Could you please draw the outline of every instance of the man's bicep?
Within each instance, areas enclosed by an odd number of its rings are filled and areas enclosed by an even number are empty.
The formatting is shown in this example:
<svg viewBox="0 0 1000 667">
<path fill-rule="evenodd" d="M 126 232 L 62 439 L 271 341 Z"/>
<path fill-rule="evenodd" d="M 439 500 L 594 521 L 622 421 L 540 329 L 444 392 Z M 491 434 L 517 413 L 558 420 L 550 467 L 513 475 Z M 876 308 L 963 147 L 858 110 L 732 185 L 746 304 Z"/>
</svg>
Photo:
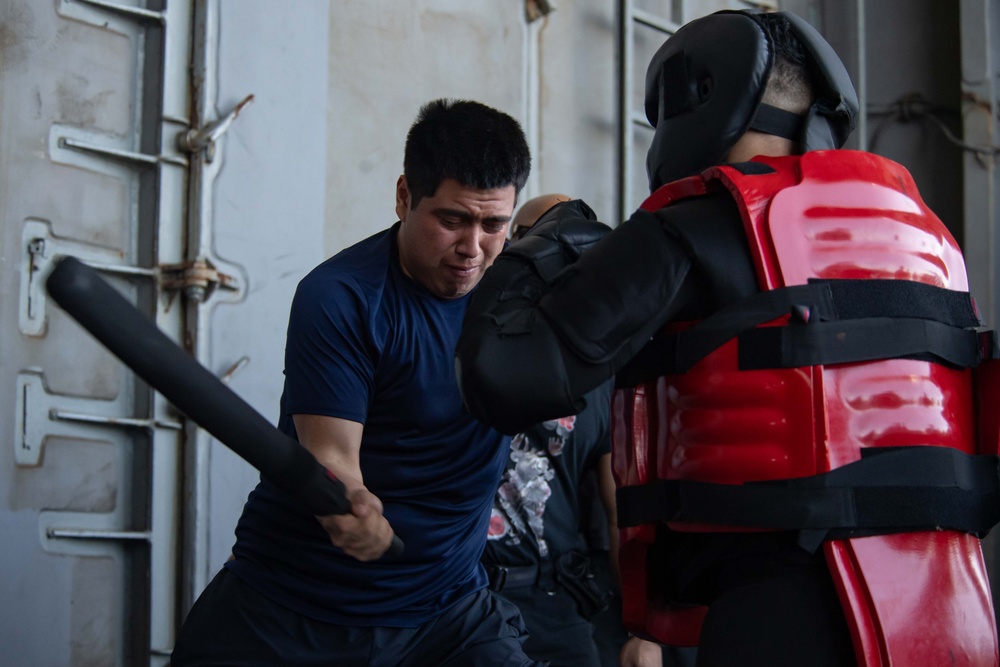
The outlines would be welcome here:
<svg viewBox="0 0 1000 667">
<path fill-rule="evenodd" d="M 358 297 L 356 289 L 345 280 L 329 279 L 319 287 L 311 282 L 301 284 L 292 305 L 285 350 L 285 384 L 284 409 L 287 414 L 307 414 L 324 415 L 363 422 L 367 413 L 368 399 L 374 385 L 374 363 L 371 350 L 366 304 Z"/>
<path fill-rule="evenodd" d="M 364 426 L 359 422 L 321 415 L 305 414 L 294 414 L 293 419 L 299 442 L 315 456 L 317 460 L 349 485 L 348 477 L 362 483 L 359 455 Z"/>
</svg>

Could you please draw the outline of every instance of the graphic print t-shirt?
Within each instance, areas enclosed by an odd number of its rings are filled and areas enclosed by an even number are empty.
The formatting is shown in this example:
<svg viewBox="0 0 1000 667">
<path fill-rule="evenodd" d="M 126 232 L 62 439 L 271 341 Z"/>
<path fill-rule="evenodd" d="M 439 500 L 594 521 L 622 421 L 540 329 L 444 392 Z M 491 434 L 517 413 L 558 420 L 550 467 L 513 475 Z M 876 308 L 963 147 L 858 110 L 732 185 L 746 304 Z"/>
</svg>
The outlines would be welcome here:
<svg viewBox="0 0 1000 667">
<path fill-rule="evenodd" d="M 581 530 L 578 497 L 580 484 L 587 472 L 596 466 L 599 458 L 610 451 L 608 424 L 609 386 L 605 386 L 588 396 L 588 407 L 581 414 L 543 422 L 512 438 L 509 459 L 494 501 L 484 561 L 504 565 L 525 565 L 555 557 L 572 549 L 585 549 L 586 545 Z"/>
</svg>

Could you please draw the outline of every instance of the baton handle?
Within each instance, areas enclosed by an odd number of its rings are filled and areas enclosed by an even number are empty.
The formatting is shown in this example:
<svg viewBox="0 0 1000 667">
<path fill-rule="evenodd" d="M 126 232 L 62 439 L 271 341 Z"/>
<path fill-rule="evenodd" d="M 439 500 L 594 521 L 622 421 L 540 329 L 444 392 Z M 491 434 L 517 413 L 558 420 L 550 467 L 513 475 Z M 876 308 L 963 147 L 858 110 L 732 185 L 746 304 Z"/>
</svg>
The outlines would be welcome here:
<svg viewBox="0 0 1000 667">
<path fill-rule="evenodd" d="M 280 489 L 298 500 L 314 515 L 345 514 L 352 510 L 343 484 L 302 445 L 277 429 L 258 412 L 169 338 L 91 268 L 71 255 L 58 261 L 46 282 L 47 290 L 59 306 L 133 371 L 192 420 L 253 466 Z M 403 543 L 395 534 L 385 557 L 394 559 L 402 553 Z"/>
</svg>

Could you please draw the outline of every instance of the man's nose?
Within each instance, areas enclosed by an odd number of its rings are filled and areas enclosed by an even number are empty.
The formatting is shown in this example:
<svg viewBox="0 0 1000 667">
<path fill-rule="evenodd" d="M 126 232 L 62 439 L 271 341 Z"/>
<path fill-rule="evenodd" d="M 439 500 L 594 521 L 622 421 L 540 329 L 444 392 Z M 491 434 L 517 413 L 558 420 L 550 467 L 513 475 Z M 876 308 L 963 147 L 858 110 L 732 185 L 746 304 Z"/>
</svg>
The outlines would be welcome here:
<svg viewBox="0 0 1000 667">
<path fill-rule="evenodd" d="M 483 233 L 480 226 L 476 224 L 464 225 L 457 246 L 457 251 L 462 255 L 468 257 L 477 257 L 481 251 L 481 238 Z"/>
</svg>

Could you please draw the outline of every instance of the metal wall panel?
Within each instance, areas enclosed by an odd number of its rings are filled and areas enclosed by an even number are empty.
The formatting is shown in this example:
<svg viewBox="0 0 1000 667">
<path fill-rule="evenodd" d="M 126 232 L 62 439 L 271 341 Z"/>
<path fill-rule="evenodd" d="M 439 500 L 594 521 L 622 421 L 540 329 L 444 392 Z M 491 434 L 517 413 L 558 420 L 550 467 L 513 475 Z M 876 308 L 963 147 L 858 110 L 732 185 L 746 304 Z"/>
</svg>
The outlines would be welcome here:
<svg viewBox="0 0 1000 667">
<path fill-rule="evenodd" d="M 1000 290 L 997 283 L 997 262 L 1000 255 L 1000 239 L 997 200 L 998 176 L 996 154 L 1000 146 L 1000 133 L 997 128 L 997 66 L 1000 56 L 1000 6 L 988 0 L 963 0 L 960 4 L 962 69 L 961 78 L 963 137 L 968 144 L 984 147 L 981 152 L 967 152 L 963 157 L 964 191 L 964 233 L 966 240 L 964 249 L 970 273 L 970 286 L 979 299 L 980 307 L 988 324 L 993 327 L 1000 325 Z"/>
<path fill-rule="evenodd" d="M 979 152 L 966 151 L 963 161 L 964 249 L 969 272 L 970 288 L 977 299 L 983 318 L 990 327 L 1000 326 L 1000 292 L 997 281 L 1000 252 L 1000 210 L 997 205 L 998 180 L 997 153 L 1000 149 L 1000 132 L 997 127 L 998 100 L 997 81 L 997 65 L 1000 61 L 1000 8 L 994 0 L 962 0 L 959 13 L 960 27 L 961 79 L 963 139 L 967 144 L 981 148 Z M 995 528 L 982 543 L 992 586 L 994 609 L 1000 608 L 1000 548 L 998 544 L 1000 534 Z"/>
<path fill-rule="evenodd" d="M 47 298 L 43 282 L 58 256 L 70 254 L 100 268 L 111 283 L 164 326 L 178 321 L 159 294 L 155 262 L 178 247 L 187 160 L 170 143 L 162 153 L 164 135 L 171 138 L 185 126 L 188 46 L 187 3 L 174 1 L 169 19 L 153 0 L 143 6 L 75 0 L 9 0 L 0 5 L 0 346 L 0 445 L 5 449 L 0 459 L 0 570 L 0 639 L 5 663 L 21 665 L 94 665 L 163 664 L 174 633 L 177 471 L 180 424 L 176 415 Z M 180 39 L 165 49 L 165 26 L 170 23 Z M 164 75 L 180 72 L 180 87 L 163 86 Z"/>
<path fill-rule="evenodd" d="M 284 339 L 289 305 L 297 281 L 327 256 L 324 247 L 324 214 L 326 199 L 326 137 L 328 132 L 327 49 L 328 2 L 297 3 L 293 11 L 282 0 L 242 0 L 238 2 L 208 2 L 209 36 L 207 74 L 211 115 L 222 116 L 249 95 L 255 96 L 221 139 L 210 176 L 208 257 L 242 281 L 240 292 L 213 298 L 206 306 L 204 364 L 222 377 L 232 370 L 229 386 L 275 424 L 282 382 Z M 234 529 L 246 497 L 258 480 L 257 472 L 218 442 L 207 443 L 207 500 L 199 527 L 206 545 L 187 565 L 194 571 L 191 593 L 196 595 L 227 558 L 234 541 Z"/>
<path fill-rule="evenodd" d="M 471 3 L 460 0 L 441 0 L 400 3 L 389 0 L 374 0 L 362 3 L 337 0 L 330 3 L 328 64 L 326 214 L 326 254 L 330 254 L 395 222 L 394 203 L 395 182 L 402 171 L 403 146 L 407 131 L 423 102 L 440 97 L 474 99 L 498 108 L 523 121 L 525 117 L 525 46 L 526 24 L 521 2 Z"/>
</svg>

